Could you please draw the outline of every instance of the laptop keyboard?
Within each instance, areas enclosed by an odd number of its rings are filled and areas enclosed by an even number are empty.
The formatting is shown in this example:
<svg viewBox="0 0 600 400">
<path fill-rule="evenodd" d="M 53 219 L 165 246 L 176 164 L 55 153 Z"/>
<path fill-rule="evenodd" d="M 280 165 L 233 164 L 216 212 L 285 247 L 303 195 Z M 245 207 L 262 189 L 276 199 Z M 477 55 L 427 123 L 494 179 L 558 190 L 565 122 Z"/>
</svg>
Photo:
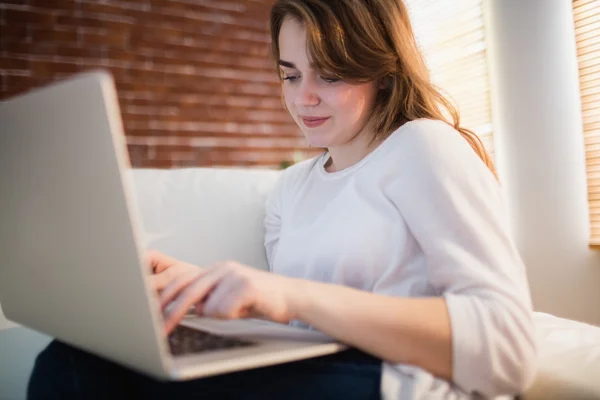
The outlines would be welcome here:
<svg viewBox="0 0 600 400">
<path fill-rule="evenodd" d="M 217 335 L 180 325 L 178 325 L 171 333 L 168 337 L 168 343 L 172 354 L 176 356 L 226 349 L 245 347 L 257 345 L 257 343 L 224 336 Z"/>
</svg>

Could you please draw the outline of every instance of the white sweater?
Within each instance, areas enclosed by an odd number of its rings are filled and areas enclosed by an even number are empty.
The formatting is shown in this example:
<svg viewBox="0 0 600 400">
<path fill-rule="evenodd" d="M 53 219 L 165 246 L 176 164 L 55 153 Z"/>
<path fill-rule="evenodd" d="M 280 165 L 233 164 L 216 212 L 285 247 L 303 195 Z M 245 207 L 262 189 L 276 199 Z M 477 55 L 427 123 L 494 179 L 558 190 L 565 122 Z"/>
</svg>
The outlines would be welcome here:
<svg viewBox="0 0 600 400">
<path fill-rule="evenodd" d="M 477 392 L 488 397 L 517 392 L 529 382 L 534 372 L 536 357 L 531 304 L 525 269 L 509 231 L 506 212 L 498 182 L 458 131 L 440 121 L 421 119 L 404 124 L 372 152 L 355 165 L 331 174 L 322 167 L 328 158 L 327 153 L 291 166 L 284 171 L 267 204 L 265 245 L 271 270 L 282 275 L 339 284 L 377 293 L 403 297 L 444 296 L 451 318 L 454 382 L 450 384 L 415 366 L 383 364 L 382 391 L 385 397 L 406 399 L 429 398 L 457 399 L 468 398 Z"/>
</svg>

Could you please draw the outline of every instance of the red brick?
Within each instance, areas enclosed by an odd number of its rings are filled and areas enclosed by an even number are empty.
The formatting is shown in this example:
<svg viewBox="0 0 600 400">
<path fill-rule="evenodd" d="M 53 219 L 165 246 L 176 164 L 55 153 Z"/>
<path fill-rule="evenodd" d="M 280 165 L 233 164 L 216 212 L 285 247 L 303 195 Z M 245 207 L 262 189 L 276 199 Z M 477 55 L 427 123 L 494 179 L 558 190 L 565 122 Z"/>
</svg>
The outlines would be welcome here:
<svg viewBox="0 0 600 400">
<path fill-rule="evenodd" d="M 76 0 L 27 0 L 28 4 L 38 9 L 51 10 L 69 11 L 73 11 L 77 8 Z"/>
<path fill-rule="evenodd" d="M 62 73 L 74 73 L 80 71 L 77 65 L 73 63 L 59 62 L 48 60 L 30 60 L 31 70 L 34 75 L 40 74 L 44 75 Z"/>
<path fill-rule="evenodd" d="M 3 74 L 3 83 L 8 91 L 17 92 L 23 92 L 38 86 L 38 81 L 35 77 L 29 76 L 25 76 L 11 75 Z"/>
<path fill-rule="evenodd" d="M 119 48 L 124 48 L 128 40 L 128 36 L 126 33 L 111 31 L 106 31 L 102 33 L 97 33 L 87 32 L 83 31 L 81 35 L 83 45 L 98 45 L 111 46 Z"/>
<path fill-rule="evenodd" d="M 83 16 L 63 15 L 57 16 L 56 23 L 61 25 L 78 27 L 99 28 L 104 28 L 113 31 L 122 32 L 132 30 L 135 26 L 134 21 L 126 17 L 118 15 L 112 16 L 108 14 L 91 14 Z"/>
<path fill-rule="evenodd" d="M 239 109 L 208 107 L 190 107 L 182 108 L 174 106 L 156 106 L 133 106 L 123 111 L 133 118 L 137 115 L 146 116 L 152 115 L 168 121 L 187 120 L 192 120 L 200 118 L 205 121 L 217 122 L 224 121 L 244 123 L 260 123 L 263 121 L 269 121 L 273 124 L 280 125 L 293 126 L 294 122 L 286 110 L 274 111 L 268 111 Z"/>
<path fill-rule="evenodd" d="M 33 86 L 37 84 L 37 79 L 33 76 L 15 75 L 8 73 L 3 73 L 2 76 L 7 79 L 5 81 L 7 85 L 18 86 L 20 87 Z"/>
<path fill-rule="evenodd" d="M 153 160 L 148 159 L 144 160 L 141 160 L 134 162 L 131 160 L 132 167 L 137 168 L 152 168 L 165 169 L 169 169 L 174 167 L 172 160 Z"/>
<path fill-rule="evenodd" d="M 86 14 L 91 13 L 117 14 L 123 14 L 127 9 L 123 7 L 118 4 L 106 4 L 98 3 L 97 0 L 91 1 L 80 1 L 80 8 L 82 12 Z"/>
<path fill-rule="evenodd" d="M 27 35 L 27 26 L 24 24 L 16 25 L 18 24 L 13 24 L 9 25 L 4 25 L 0 26 L 0 39 L 4 42 L 16 42 L 24 40 Z"/>
<path fill-rule="evenodd" d="M 148 146 L 144 145 L 129 145 L 127 146 L 131 164 L 137 164 L 143 162 L 148 159 Z"/>
<path fill-rule="evenodd" d="M 129 117 L 126 121 L 126 126 L 128 130 L 135 131 L 140 131 L 152 129 L 170 132 L 174 135 L 184 135 L 193 136 L 200 133 L 209 134 L 229 135 L 233 134 L 246 135 L 267 135 L 291 136 L 296 135 L 297 129 L 294 125 L 288 124 L 275 124 L 270 122 L 256 123 L 246 123 L 222 121 L 209 121 L 198 119 L 195 120 L 182 118 L 173 120 L 169 120 L 163 117 L 157 118 L 150 117 L 140 118 Z"/>
<path fill-rule="evenodd" d="M 2 56 L 0 59 L 0 70 L 28 70 L 30 66 L 28 61 L 24 59 L 7 56 Z"/>
<path fill-rule="evenodd" d="M 5 41 L 2 43 L 3 51 L 9 54 L 36 54 L 33 50 L 34 43 L 27 43 L 21 39 L 22 40 L 17 40 Z"/>
<path fill-rule="evenodd" d="M 158 47 L 171 51 L 179 51 L 185 54 L 191 54 L 202 51 L 217 51 L 226 53 L 243 54 L 267 58 L 270 51 L 268 45 L 264 43 L 247 42 L 202 34 L 198 32 L 186 32 L 179 27 L 159 24 L 149 31 L 137 31 L 132 33 L 131 44 L 132 48 L 149 48 L 153 49 L 157 48 L 157 41 L 162 45 Z"/>
<path fill-rule="evenodd" d="M 38 43 L 30 42 L 7 42 L 3 44 L 5 50 L 8 54 L 17 55 L 21 57 L 29 58 L 39 56 L 51 56 L 56 54 L 58 43 L 46 42 L 36 42 Z"/>
<path fill-rule="evenodd" d="M 54 49 L 54 54 L 58 56 L 93 59 L 91 58 L 102 58 L 106 52 L 106 50 L 102 48 L 94 47 L 87 47 L 83 48 L 76 45 L 76 43 L 66 43 L 63 45 L 59 45 Z"/>
<path fill-rule="evenodd" d="M 48 12 L 44 10 L 38 9 L 20 10 L 8 8 L 4 10 L 6 20 L 8 24 L 29 24 L 33 23 L 52 24 L 56 21 L 56 12 Z"/>
<path fill-rule="evenodd" d="M 2 3 L 8 5 L 14 5 L 23 6 L 26 1 L 27 0 L 2 0 Z M 25 6 L 28 6 L 28 4 L 25 4 Z"/>
<path fill-rule="evenodd" d="M 34 42 L 44 41 L 53 42 L 59 42 L 63 43 L 66 42 L 77 43 L 77 33 L 76 28 L 70 27 L 72 28 L 58 30 L 51 27 L 34 26 L 29 29 L 29 35 Z"/>
</svg>

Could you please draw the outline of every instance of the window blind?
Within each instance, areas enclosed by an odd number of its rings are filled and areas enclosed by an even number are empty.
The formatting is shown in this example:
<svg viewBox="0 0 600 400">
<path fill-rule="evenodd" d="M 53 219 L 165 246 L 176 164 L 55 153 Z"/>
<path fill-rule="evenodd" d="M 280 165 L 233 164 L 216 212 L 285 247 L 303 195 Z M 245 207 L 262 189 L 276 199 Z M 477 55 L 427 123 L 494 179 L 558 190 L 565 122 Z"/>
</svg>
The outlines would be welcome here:
<svg viewBox="0 0 600 400">
<path fill-rule="evenodd" d="M 580 89 L 582 106 L 583 129 L 586 157 L 589 208 L 590 212 L 590 247 L 600 249 L 600 0 L 573 0 L 573 7 L 577 53 L 579 68 Z"/>
<path fill-rule="evenodd" d="M 489 79 L 488 71 L 487 48 L 485 37 L 483 7 L 482 0 L 403 0 L 407 6 L 418 45 L 424 56 L 433 83 L 457 106 L 460 116 L 461 126 L 474 131 L 480 138 L 493 160 L 494 152 Z"/>
</svg>

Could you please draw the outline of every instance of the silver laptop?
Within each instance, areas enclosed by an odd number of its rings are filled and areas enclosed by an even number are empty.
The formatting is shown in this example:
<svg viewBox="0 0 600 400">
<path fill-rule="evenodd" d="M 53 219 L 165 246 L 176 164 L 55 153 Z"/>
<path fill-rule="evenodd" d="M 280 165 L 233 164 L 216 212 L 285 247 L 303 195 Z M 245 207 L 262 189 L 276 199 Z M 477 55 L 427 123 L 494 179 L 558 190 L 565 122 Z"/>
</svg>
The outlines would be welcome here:
<svg viewBox="0 0 600 400">
<path fill-rule="evenodd" d="M 223 321 L 189 315 L 168 338 L 162 332 L 163 321 L 156 294 L 149 286 L 149 269 L 144 264 L 143 231 L 129 175 L 130 166 L 114 82 L 110 73 L 100 70 L 76 75 L 68 79 L 34 90 L 0 103 L 0 303 L 7 318 L 127 367 L 160 379 L 182 380 L 230 372 L 329 354 L 342 350 L 346 347 L 317 332 L 258 320 Z"/>
</svg>

